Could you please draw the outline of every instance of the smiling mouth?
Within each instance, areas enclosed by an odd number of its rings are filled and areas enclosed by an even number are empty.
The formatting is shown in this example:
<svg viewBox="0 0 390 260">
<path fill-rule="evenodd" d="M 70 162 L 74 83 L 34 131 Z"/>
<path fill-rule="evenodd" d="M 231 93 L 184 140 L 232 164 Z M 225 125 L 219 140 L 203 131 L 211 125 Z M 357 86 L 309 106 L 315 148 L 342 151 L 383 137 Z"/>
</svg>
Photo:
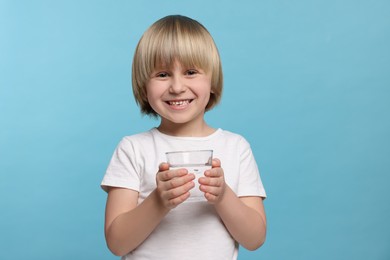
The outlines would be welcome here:
<svg viewBox="0 0 390 260">
<path fill-rule="evenodd" d="M 186 100 L 179 100 L 171 101 L 167 101 L 165 102 L 171 106 L 183 106 L 187 105 L 192 102 L 192 99 L 188 99 Z"/>
</svg>

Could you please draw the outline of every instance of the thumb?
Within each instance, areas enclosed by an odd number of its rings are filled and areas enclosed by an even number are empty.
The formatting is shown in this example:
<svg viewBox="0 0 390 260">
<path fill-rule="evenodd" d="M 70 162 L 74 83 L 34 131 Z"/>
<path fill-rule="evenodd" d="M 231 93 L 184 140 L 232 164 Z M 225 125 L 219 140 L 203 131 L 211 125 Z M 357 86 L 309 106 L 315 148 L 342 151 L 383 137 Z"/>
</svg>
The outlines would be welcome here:
<svg viewBox="0 0 390 260">
<path fill-rule="evenodd" d="M 219 159 L 218 158 L 214 158 L 212 161 L 212 165 L 213 169 L 215 167 L 221 167 L 221 163 Z"/>
<path fill-rule="evenodd" d="M 164 162 L 160 164 L 159 167 L 159 171 L 164 171 L 169 170 L 169 164 L 165 162 Z"/>
</svg>

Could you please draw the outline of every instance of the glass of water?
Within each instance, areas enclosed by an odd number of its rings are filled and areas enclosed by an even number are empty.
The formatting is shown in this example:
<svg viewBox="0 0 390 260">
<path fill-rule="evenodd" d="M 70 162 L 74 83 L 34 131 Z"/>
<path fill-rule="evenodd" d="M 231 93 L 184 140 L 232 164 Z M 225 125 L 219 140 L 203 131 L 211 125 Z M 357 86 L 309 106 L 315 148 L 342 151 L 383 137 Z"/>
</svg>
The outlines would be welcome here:
<svg viewBox="0 0 390 260">
<path fill-rule="evenodd" d="M 195 150 L 191 151 L 182 151 L 166 152 L 167 163 L 170 165 L 170 169 L 178 169 L 183 168 L 187 169 L 189 173 L 195 174 L 195 187 L 190 190 L 190 196 L 186 201 L 203 201 L 205 200 L 203 192 L 202 193 L 199 189 L 198 177 L 204 176 L 204 172 L 212 167 L 213 150 Z"/>
</svg>

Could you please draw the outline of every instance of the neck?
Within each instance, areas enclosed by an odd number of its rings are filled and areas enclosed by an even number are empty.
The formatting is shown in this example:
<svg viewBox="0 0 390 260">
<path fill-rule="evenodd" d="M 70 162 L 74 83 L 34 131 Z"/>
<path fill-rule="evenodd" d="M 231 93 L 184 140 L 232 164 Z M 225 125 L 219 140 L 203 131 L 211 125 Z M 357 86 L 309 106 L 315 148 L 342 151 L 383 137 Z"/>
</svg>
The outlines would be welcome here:
<svg viewBox="0 0 390 260">
<path fill-rule="evenodd" d="M 216 130 L 211 127 L 204 121 L 200 123 L 193 125 L 195 124 L 185 124 L 187 123 L 182 124 L 178 123 L 166 122 L 163 119 L 157 129 L 161 132 L 165 134 L 173 136 L 188 137 L 204 137 L 209 135 L 215 132 L 215 131 Z"/>
</svg>

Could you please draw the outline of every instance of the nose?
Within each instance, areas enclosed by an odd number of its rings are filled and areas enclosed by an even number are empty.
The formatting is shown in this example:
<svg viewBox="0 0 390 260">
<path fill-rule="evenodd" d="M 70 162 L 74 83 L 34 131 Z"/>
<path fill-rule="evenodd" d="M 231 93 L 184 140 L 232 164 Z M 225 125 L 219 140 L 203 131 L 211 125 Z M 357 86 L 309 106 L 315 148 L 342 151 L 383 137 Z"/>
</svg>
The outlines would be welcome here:
<svg viewBox="0 0 390 260">
<path fill-rule="evenodd" d="M 178 94 L 182 93 L 186 91 L 186 87 L 183 81 L 179 76 L 174 76 L 176 77 L 172 77 L 172 78 L 169 90 L 171 94 Z"/>
</svg>

